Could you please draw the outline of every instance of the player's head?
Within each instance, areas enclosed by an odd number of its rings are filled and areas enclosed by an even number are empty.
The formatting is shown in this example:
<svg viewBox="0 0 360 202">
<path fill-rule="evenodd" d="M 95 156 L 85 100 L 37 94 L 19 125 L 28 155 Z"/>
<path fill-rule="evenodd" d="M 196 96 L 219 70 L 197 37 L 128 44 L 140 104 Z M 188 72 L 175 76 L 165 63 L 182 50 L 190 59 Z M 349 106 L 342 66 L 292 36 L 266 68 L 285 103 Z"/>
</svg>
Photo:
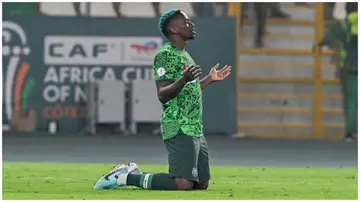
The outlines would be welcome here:
<svg viewBox="0 0 360 202">
<path fill-rule="evenodd" d="M 195 25 L 191 22 L 189 18 L 185 13 L 178 9 L 174 9 L 165 13 L 160 17 L 159 24 L 159 29 L 162 34 L 163 34 L 169 39 L 172 37 L 179 37 L 186 41 L 187 40 L 196 38 L 195 37 Z"/>
</svg>

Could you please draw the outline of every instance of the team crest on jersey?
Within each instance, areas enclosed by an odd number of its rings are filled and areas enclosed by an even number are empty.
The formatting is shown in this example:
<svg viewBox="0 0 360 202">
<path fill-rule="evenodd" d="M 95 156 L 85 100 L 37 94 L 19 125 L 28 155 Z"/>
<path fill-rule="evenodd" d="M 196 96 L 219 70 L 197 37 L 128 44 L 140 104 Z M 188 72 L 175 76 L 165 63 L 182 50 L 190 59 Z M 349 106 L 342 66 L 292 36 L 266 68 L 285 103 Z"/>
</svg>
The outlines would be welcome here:
<svg viewBox="0 0 360 202">
<path fill-rule="evenodd" d="M 164 67 L 160 67 L 157 71 L 158 76 L 160 76 L 160 77 L 164 75 L 165 75 L 166 71 Z"/>
</svg>

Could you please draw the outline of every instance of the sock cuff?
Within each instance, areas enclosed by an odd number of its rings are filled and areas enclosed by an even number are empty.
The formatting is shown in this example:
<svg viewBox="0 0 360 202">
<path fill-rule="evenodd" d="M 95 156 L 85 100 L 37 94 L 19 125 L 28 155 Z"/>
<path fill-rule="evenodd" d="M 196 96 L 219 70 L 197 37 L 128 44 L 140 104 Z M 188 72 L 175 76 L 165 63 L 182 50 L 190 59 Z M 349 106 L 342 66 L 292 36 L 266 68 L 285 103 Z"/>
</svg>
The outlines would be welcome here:
<svg viewBox="0 0 360 202">
<path fill-rule="evenodd" d="M 129 173 L 122 173 L 121 175 L 120 173 L 117 179 L 117 184 L 120 185 L 127 185 L 127 178 Z"/>
<path fill-rule="evenodd" d="M 152 181 L 153 174 L 147 173 L 149 174 L 142 174 L 140 181 L 140 186 L 144 188 L 145 189 L 151 189 Z"/>
</svg>

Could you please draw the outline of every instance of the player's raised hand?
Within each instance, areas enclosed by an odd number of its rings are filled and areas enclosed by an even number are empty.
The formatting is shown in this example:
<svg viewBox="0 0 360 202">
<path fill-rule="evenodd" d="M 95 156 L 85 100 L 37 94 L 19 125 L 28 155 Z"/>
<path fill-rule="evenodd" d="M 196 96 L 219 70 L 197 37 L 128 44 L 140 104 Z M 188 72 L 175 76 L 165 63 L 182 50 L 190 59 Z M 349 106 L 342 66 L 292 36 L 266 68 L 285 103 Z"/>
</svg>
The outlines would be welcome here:
<svg viewBox="0 0 360 202">
<path fill-rule="evenodd" d="M 183 76 L 186 82 L 192 81 L 193 80 L 197 78 L 201 75 L 201 69 L 199 65 L 194 65 L 190 66 L 190 67 L 183 70 Z"/>
<path fill-rule="evenodd" d="M 219 63 L 218 63 L 212 68 L 211 69 L 209 75 L 212 81 L 219 81 L 223 80 L 229 76 L 231 72 L 231 66 L 227 65 L 225 65 L 222 69 L 218 70 L 216 69 L 219 67 Z"/>
</svg>

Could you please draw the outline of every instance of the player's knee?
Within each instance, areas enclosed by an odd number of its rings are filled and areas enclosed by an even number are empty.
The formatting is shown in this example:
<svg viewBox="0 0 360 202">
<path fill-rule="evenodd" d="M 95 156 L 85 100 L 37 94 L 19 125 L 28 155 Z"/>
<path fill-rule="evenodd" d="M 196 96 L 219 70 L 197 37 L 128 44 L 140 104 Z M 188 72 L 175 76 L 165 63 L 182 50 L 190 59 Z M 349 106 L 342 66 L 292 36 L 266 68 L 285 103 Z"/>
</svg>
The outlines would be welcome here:
<svg viewBox="0 0 360 202">
<path fill-rule="evenodd" d="M 199 190 L 207 190 L 208 188 L 208 181 L 194 185 L 194 189 Z"/>
<path fill-rule="evenodd" d="M 194 185 L 193 182 L 190 181 L 186 179 L 182 178 L 175 178 L 176 189 L 179 190 L 190 190 L 192 189 Z"/>
<path fill-rule="evenodd" d="M 204 182 L 199 184 L 199 189 L 203 190 L 207 190 L 208 188 L 208 181 Z"/>
</svg>

